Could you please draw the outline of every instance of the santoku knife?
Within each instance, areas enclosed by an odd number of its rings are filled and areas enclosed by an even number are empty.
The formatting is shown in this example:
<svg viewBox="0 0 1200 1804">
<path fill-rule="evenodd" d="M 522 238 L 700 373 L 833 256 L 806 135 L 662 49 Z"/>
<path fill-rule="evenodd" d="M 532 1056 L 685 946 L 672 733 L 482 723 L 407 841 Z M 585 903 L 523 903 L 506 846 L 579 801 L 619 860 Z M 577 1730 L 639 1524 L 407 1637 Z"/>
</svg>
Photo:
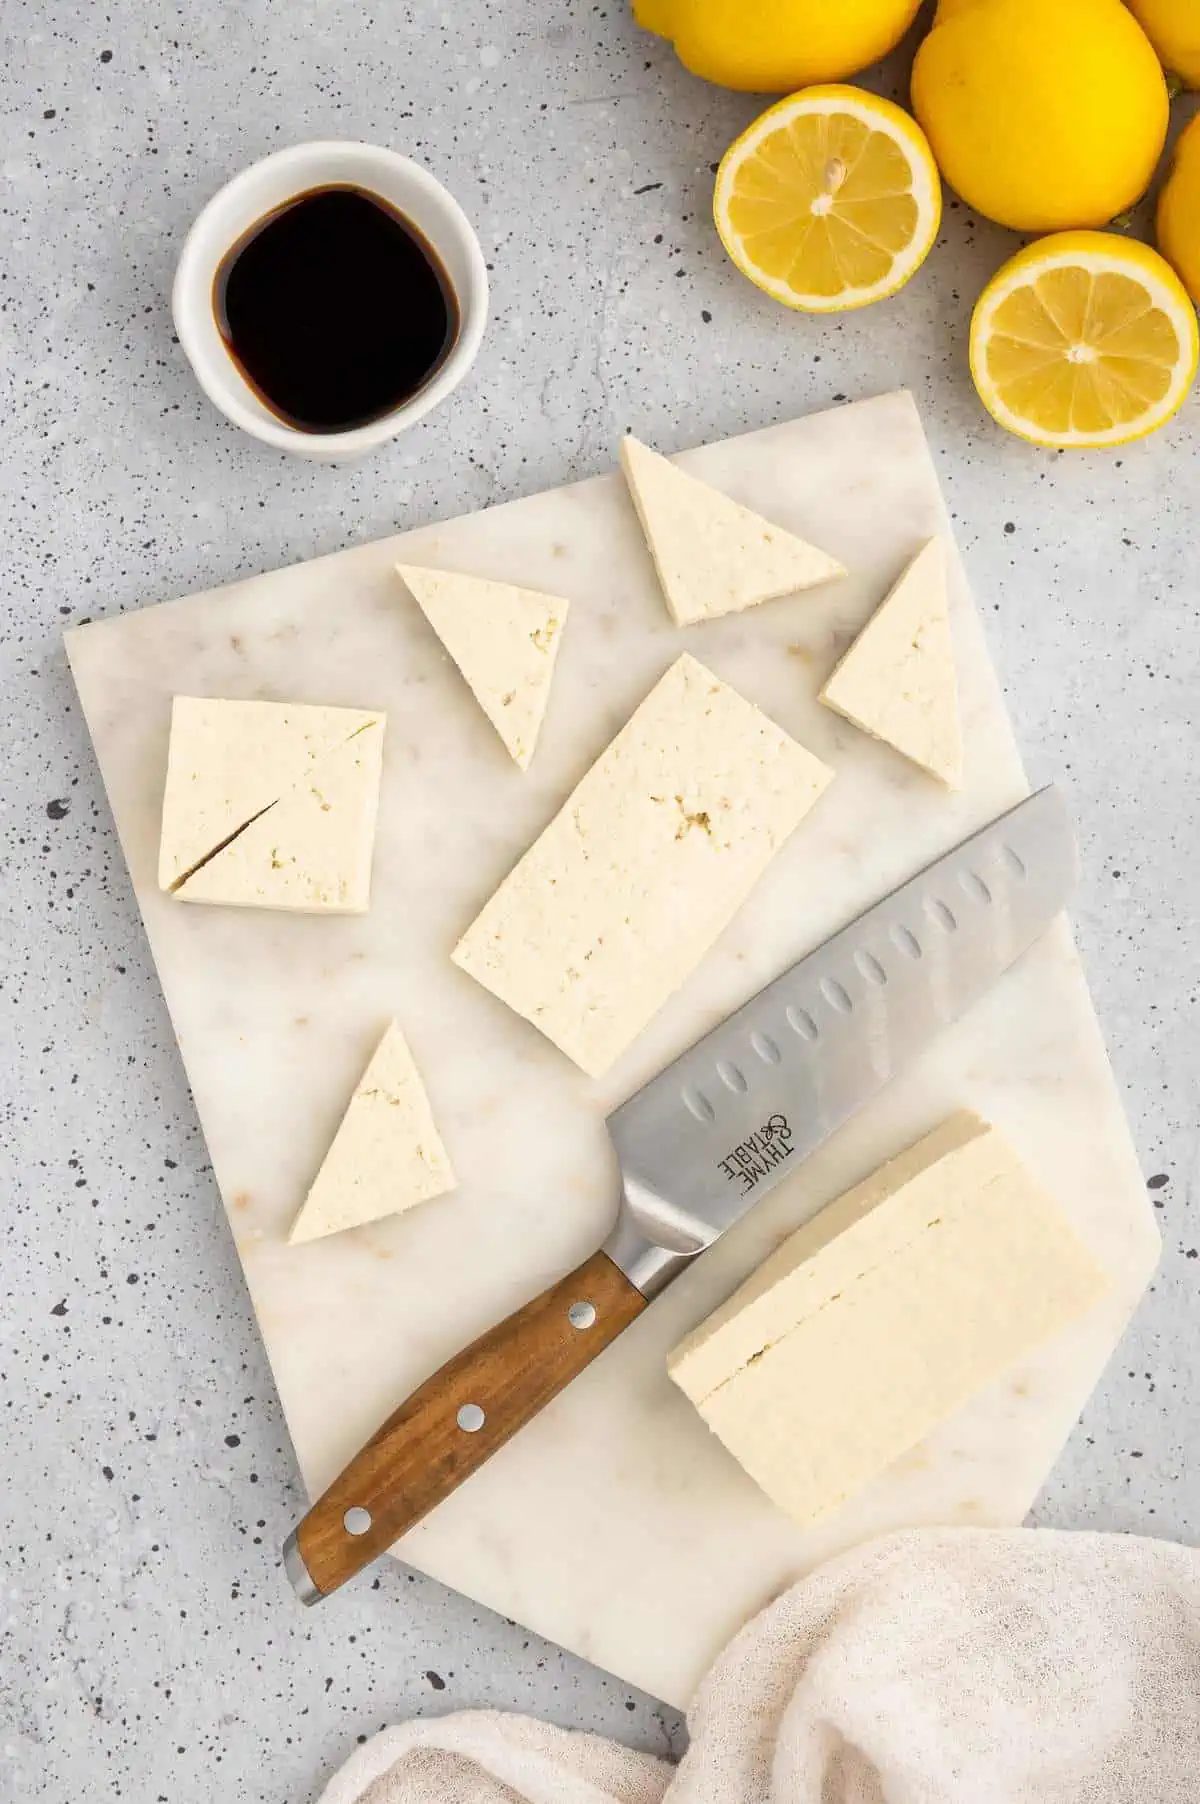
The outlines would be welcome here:
<svg viewBox="0 0 1200 1804">
<path fill-rule="evenodd" d="M 1065 903 L 1075 878 L 1076 853 L 1062 797 L 1053 785 L 1033 796 L 935 862 L 779 977 L 615 1111 L 607 1123 L 620 1160 L 622 1191 L 616 1227 L 602 1248 L 566 1278 L 455 1357 L 404 1401 L 305 1516 L 284 1546 L 284 1565 L 300 1598 L 314 1604 L 368 1565 L 481 1465 L 639 1316 L 655 1296 L 982 994 L 1042 932 Z"/>
</svg>

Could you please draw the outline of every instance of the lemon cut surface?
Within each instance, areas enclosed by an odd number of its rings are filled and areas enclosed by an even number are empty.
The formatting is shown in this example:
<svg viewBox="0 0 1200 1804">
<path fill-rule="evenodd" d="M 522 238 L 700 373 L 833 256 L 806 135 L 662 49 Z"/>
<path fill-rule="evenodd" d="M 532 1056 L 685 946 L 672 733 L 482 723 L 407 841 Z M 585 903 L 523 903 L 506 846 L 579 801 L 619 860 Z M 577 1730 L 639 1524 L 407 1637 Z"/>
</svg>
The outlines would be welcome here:
<svg viewBox="0 0 1200 1804">
<path fill-rule="evenodd" d="M 720 165 L 714 195 L 714 217 L 724 246 L 734 263 L 765 292 L 792 308 L 828 313 L 861 306 L 893 294 L 915 273 L 935 240 L 941 216 L 940 180 L 928 146 L 916 122 L 895 104 L 853 87 L 834 85 L 803 90 L 771 107 L 733 144 Z"/>
<path fill-rule="evenodd" d="M 1064 233 L 1035 243 L 1005 265 L 986 288 L 975 309 L 971 331 L 971 368 L 981 399 L 999 423 L 1033 442 L 1049 446 L 1086 448 L 1119 445 L 1152 432 L 1178 411 L 1196 375 L 1198 346 L 1196 313 L 1179 279 L 1162 257 L 1144 245 L 1103 232 Z"/>
</svg>

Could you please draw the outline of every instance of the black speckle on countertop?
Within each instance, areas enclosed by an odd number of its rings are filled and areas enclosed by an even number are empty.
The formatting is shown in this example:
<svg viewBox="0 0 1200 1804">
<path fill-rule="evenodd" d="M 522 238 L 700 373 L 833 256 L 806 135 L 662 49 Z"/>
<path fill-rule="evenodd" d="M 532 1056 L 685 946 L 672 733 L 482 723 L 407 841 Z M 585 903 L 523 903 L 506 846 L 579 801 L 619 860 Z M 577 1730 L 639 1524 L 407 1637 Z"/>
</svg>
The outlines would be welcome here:
<svg viewBox="0 0 1200 1804">
<path fill-rule="evenodd" d="M 45 812 L 50 820 L 59 821 L 65 818 L 69 812 L 70 804 L 67 798 L 54 798 L 47 803 Z"/>
<path fill-rule="evenodd" d="M 1165 1173 L 1158 1173 L 1151 1176 L 1147 1181 L 1147 1188 L 1154 1192 L 1167 1186 L 1170 1182 L 1169 1175 Z"/>
<path fill-rule="evenodd" d="M 434 1690 L 441 1691 L 446 1688 L 446 1682 L 440 1674 L 432 1670 L 427 1670 L 425 1676 L 428 1681 Z"/>
</svg>

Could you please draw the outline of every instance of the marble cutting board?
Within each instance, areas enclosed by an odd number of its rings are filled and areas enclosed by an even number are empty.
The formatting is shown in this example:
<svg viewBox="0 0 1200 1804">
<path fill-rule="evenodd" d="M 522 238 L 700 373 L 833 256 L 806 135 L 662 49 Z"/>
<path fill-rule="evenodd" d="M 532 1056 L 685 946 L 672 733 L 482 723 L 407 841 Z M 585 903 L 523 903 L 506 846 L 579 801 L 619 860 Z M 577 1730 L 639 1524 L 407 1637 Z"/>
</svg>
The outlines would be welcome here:
<svg viewBox="0 0 1200 1804">
<path fill-rule="evenodd" d="M 682 465 L 843 560 L 847 581 L 680 633 L 668 620 L 621 477 L 614 474 L 69 632 L 68 654 L 302 1472 L 315 1495 L 399 1399 L 447 1356 L 595 1249 L 613 1218 L 615 1175 L 604 1113 L 763 983 L 905 877 L 1028 791 L 962 567 L 952 559 L 953 619 L 966 734 L 966 789 L 955 797 L 816 703 L 817 687 L 914 550 L 949 524 L 913 401 L 897 393 L 691 451 Z M 818 1559 L 877 1532 L 920 1523 L 1012 1524 L 1022 1520 L 1153 1270 L 1158 1240 L 1080 966 L 1065 921 L 909 1071 L 748 1216 L 549 1409 L 396 1548 L 410 1563 L 679 1707 L 722 1644 L 753 1611 Z M 1103 1307 L 981 1396 L 827 1523 L 801 1531 L 774 1511 L 665 1377 L 664 1354 L 800 1221 L 961 1104 L 994 1119 L 1062 1201 L 1115 1281 Z M 594 1082 L 448 961 L 458 933 L 680 649 L 692 650 L 837 770 L 835 782 L 691 982 L 604 1081 Z M 175 692 L 382 707 L 389 713 L 372 912 L 356 920 L 184 907 L 156 889 L 155 860 L 170 700 Z M 284 1238 L 369 1052 L 393 1012 L 412 1043 L 461 1183 L 457 1193 L 372 1227 L 291 1249 Z M 572 604 L 542 742 L 529 774 L 518 772 L 391 568 L 400 557 L 561 592 Z M 321 1606 L 354 1614 L 381 1606 L 361 1587 Z"/>
</svg>

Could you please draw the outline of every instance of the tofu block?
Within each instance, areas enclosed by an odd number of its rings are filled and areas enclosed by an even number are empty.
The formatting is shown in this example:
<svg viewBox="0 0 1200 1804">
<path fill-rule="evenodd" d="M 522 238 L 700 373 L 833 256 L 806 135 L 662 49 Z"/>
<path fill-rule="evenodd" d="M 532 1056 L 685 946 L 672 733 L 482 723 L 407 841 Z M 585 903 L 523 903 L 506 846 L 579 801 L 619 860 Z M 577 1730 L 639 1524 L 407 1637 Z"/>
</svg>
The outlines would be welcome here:
<svg viewBox="0 0 1200 1804">
<path fill-rule="evenodd" d="M 428 1096 L 399 1024 L 392 1020 L 354 1092 L 335 1137 L 288 1237 L 291 1244 L 309 1241 L 406 1210 L 455 1188 L 455 1176 L 435 1123 Z"/>
<path fill-rule="evenodd" d="M 846 575 L 841 563 L 684 471 L 631 436 L 624 437 L 620 449 L 620 461 L 672 616 L 680 627 L 721 616 Z"/>
<path fill-rule="evenodd" d="M 366 725 L 383 719 L 378 714 L 340 707 L 176 696 L 173 701 L 162 817 L 158 881 L 161 889 L 171 890 L 203 859 L 295 784 L 316 761 Z"/>
<path fill-rule="evenodd" d="M 176 892 L 181 901 L 316 913 L 365 913 L 368 907 L 383 741 L 382 725 L 375 721 L 313 763 L 304 777 L 198 868 Z"/>
<path fill-rule="evenodd" d="M 183 901 L 326 912 L 363 912 L 367 908 L 385 723 L 383 714 L 344 708 L 176 697 L 173 706 L 159 856 L 159 884 Z"/>
<path fill-rule="evenodd" d="M 453 573 L 398 564 L 397 571 L 413 595 L 518 766 L 527 769 L 540 734 L 569 603 L 564 599 L 512 585 Z"/>
<path fill-rule="evenodd" d="M 952 789 L 962 788 L 963 750 L 952 638 L 949 619 L 945 547 L 940 539 L 932 539 L 919 552 L 837 666 L 820 694 L 820 700 L 868 733 L 890 745 Z"/>
<path fill-rule="evenodd" d="M 993 1126 L 963 1110 L 839 1199 L 788 1239 L 749 1281 L 670 1355 L 669 1373 L 736 1459 L 780 1508 L 802 1525 L 824 1516 L 892 1464 L 979 1390 L 1095 1305 L 1109 1283 L 1058 1205 L 1039 1185 Z"/>
<path fill-rule="evenodd" d="M 452 953 L 455 963 L 537 1027 L 590 1075 L 603 1074 L 686 979 L 739 908 L 773 857 L 831 780 L 833 772 L 696 660 L 685 655 L 667 672 L 481 912 Z"/>
</svg>

